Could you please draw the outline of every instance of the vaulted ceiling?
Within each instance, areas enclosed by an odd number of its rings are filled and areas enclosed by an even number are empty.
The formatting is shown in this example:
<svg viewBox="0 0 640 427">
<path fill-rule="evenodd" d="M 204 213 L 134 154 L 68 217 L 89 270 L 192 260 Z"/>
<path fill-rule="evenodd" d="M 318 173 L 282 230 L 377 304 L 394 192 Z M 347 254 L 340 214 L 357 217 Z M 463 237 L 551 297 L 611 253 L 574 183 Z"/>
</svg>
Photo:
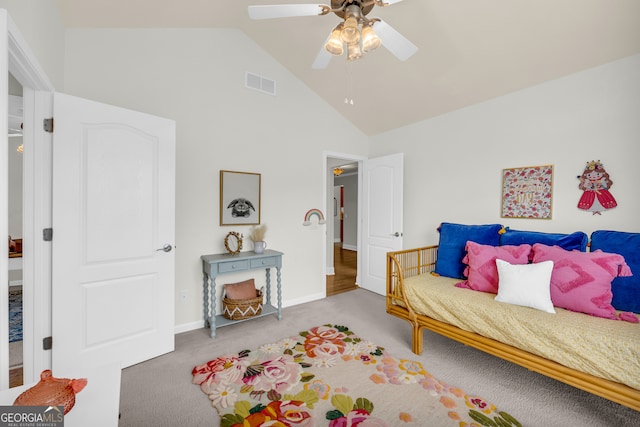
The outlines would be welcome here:
<svg viewBox="0 0 640 427">
<path fill-rule="evenodd" d="M 316 4 L 309 0 L 56 0 L 64 25 L 68 27 L 101 28 L 223 27 L 240 29 L 364 133 L 373 135 L 416 122 L 612 61 L 640 53 L 640 0 L 405 0 L 387 7 L 376 6 L 368 16 L 381 18 L 415 44 L 420 50 L 405 62 L 400 61 L 383 47 L 364 55 L 362 59 L 349 62 L 344 57 L 333 57 L 327 69 L 314 71 L 311 65 L 331 30 L 341 20 L 335 15 L 273 19 L 259 21 L 249 20 L 247 5 L 299 3 Z M 345 98 L 352 99 L 354 104 L 345 103 Z M 317 4 L 331 4 L 321 0 Z"/>
</svg>

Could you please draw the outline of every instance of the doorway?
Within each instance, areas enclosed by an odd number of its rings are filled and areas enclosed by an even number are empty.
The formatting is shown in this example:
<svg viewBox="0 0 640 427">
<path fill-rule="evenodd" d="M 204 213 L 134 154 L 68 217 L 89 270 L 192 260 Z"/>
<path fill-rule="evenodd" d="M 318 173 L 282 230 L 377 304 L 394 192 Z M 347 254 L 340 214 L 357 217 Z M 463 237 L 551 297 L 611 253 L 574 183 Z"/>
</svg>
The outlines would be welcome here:
<svg viewBox="0 0 640 427">
<path fill-rule="evenodd" d="M 359 218 L 359 188 L 360 184 L 359 171 L 359 159 L 344 157 L 327 157 L 327 204 L 327 234 L 326 295 L 329 296 L 358 289 L 358 276 Z"/>
<path fill-rule="evenodd" d="M 357 270 L 356 283 L 358 287 L 383 295 L 385 294 L 386 266 L 385 258 L 388 252 L 403 249 L 402 213 L 403 203 L 403 153 L 398 153 L 369 159 L 360 157 L 324 153 L 325 184 L 324 193 L 326 194 L 325 209 L 329 210 L 333 208 L 334 167 L 356 161 L 358 166 L 357 181 L 358 194 L 357 221 Z M 334 263 L 333 216 L 328 215 L 325 259 L 326 275 L 335 275 Z"/>
<path fill-rule="evenodd" d="M 357 203 L 358 199 L 357 188 L 358 181 L 357 172 L 357 163 L 352 163 L 334 168 L 334 176 L 333 233 L 334 239 L 333 246 L 334 275 L 327 275 L 326 290 L 327 297 L 333 295 L 357 289 L 356 279 L 357 273 Z"/>
</svg>

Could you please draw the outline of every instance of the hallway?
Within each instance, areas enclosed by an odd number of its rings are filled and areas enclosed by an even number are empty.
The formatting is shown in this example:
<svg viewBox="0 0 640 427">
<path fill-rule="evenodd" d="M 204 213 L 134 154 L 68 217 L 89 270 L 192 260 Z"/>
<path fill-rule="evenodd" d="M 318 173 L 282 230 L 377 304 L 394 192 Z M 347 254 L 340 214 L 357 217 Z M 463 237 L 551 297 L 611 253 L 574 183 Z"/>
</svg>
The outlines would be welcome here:
<svg viewBox="0 0 640 427">
<path fill-rule="evenodd" d="M 357 273 L 357 252 L 343 249 L 341 243 L 334 243 L 334 263 L 335 275 L 326 275 L 326 294 L 329 296 L 357 289 L 359 289 L 355 282 Z"/>
</svg>

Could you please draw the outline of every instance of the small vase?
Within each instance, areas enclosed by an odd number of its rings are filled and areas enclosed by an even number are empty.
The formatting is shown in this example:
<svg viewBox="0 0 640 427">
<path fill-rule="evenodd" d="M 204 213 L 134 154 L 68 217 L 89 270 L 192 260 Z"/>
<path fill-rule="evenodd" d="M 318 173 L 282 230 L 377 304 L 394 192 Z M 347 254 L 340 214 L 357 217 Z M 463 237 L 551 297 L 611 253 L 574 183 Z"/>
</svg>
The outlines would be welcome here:
<svg viewBox="0 0 640 427">
<path fill-rule="evenodd" d="M 258 254 L 262 254 L 267 246 L 267 243 L 264 241 L 256 241 L 258 242 L 254 242 L 254 252 Z"/>
</svg>

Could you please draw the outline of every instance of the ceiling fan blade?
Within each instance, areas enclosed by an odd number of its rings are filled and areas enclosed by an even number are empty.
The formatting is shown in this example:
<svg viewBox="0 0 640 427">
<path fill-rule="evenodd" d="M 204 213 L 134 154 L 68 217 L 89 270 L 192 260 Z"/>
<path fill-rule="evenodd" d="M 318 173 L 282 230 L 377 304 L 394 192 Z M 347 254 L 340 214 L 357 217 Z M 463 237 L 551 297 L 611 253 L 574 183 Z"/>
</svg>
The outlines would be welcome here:
<svg viewBox="0 0 640 427">
<path fill-rule="evenodd" d="M 249 17 L 254 20 L 278 18 L 321 15 L 323 11 L 323 5 L 311 4 L 285 4 L 281 5 L 260 5 L 248 6 Z M 324 6 L 325 9 L 328 6 Z"/>
<path fill-rule="evenodd" d="M 331 59 L 333 55 L 332 55 L 326 51 L 323 43 L 323 45 L 317 55 L 312 65 L 312 69 L 324 69 L 328 66 Z"/>
<path fill-rule="evenodd" d="M 384 21 L 381 20 L 374 23 L 373 28 L 382 41 L 382 45 L 401 61 L 405 61 L 410 57 L 417 52 L 418 48 L 413 43 L 403 36 L 396 30 Z"/>
</svg>

